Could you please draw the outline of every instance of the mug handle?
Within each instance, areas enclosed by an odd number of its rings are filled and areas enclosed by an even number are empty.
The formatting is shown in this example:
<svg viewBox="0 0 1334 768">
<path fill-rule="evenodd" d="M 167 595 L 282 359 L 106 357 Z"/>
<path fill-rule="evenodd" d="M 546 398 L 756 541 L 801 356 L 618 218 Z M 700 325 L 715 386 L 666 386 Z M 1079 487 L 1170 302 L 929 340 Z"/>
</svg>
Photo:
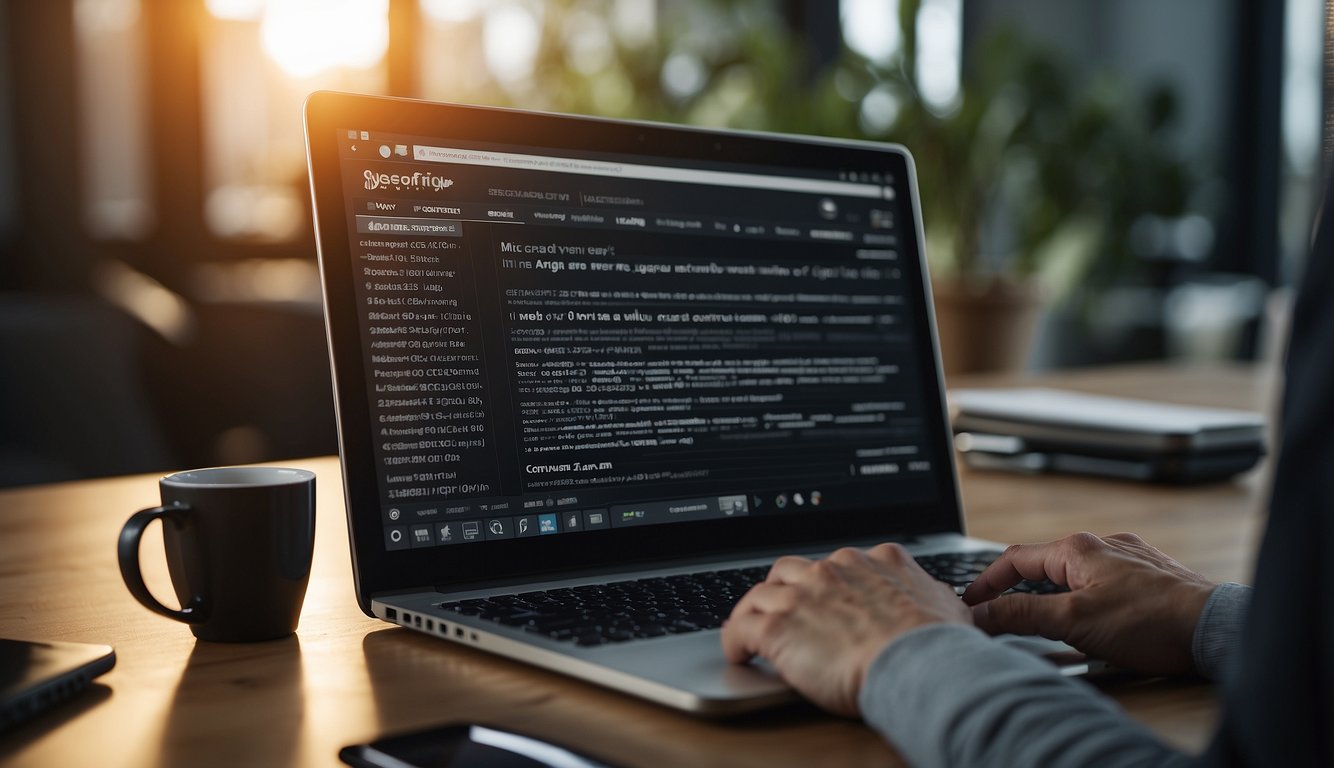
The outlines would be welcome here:
<svg viewBox="0 0 1334 768">
<path fill-rule="evenodd" d="M 204 598 L 195 594 L 181 610 L 173 610 L 161 604 L 149 591 L 143 579 L 138 557 L 141 538 L 148 525 L 159 518 L 165 526 L 172 517 L 190 508 L 183 505 L 174 505 L 143 509 L 131 516 L 122 529 L 118 542 L 118 559 L 122 577 L 131 594 L 143 605 L 153 611 L 169 618 L 188 623 L 198 623 L 204 619 Z"/>
</svg>

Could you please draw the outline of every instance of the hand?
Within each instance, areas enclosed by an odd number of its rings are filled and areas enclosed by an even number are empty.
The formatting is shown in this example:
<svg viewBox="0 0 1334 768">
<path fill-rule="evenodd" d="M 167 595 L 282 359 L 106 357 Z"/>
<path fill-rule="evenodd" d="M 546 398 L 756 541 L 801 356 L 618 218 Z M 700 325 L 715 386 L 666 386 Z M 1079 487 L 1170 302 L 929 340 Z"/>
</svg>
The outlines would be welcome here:
<svg viewBox="0 0 1334 768">
<path fill-rule="evenodd" d="M 1132 534 L 1122 533 L 1101 538 L 1089 533 L 1080 533 L 1045 544 L 1011 546 L 968 587 L 962 598 L 973 607 L 975 624 L 991 633 L 1035 634 L 1064 641 L 1086 654 L 1135 671 L 1159 675 L 1186 674 L 1195 671 L 1191 643 L 1202 608 L 1215 586 Z M 1070 588 L 1070 592 L 1050 595 L 1000 594 L 1023 579 L 1048 580 Z"/>
<path fill-rule="evenodd" d="M 928 576 L 903 548 L 895 544 L 882 544 L 868 551 L 845 547 L 819 562 L 797 557 L 782 557 L 772 567 L 766 580 L 752 588 L 738 603 L 723 628 L 722 643 L 728 660 L 743 664 L 757 654 L 767 659 L 787 682 L 818 705 L 847 717 L 859 714 L 858 695 L 870 664 L 890 641 L 913 628 L 939 622 L 971 624 L 970 611 L 948 586 Z"/>
</svg>

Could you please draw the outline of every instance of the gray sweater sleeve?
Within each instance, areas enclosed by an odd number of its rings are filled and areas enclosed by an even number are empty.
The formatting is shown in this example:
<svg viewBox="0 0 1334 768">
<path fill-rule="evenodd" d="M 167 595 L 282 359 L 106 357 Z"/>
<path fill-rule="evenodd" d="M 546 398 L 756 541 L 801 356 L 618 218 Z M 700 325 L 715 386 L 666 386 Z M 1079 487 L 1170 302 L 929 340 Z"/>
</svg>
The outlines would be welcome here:
<svg viewBox="0 0 1334 768">
<path fill-rule="evenodd" d="M 913 630 L 889 644 L 873 662 L 859 697 L 864 719 L 892 743 L 910 764 L 916 766 L 1159 766 L 1187 760 L 1126 715 L 1112 701 L 1084 683 L 1062 677 L 1053 665 L 1028 653 L 997 643 L 975 627 L 937 624 Z"/>
<path fill-rule="evenodd" d="M 1251 587 L 1233 583 L 1223 583 L 1216 588 L 1204 606 L 1193 636 L 1192 652 L 1198 674 L 1208 679 L 1218 681 L 1224 674 L 1226 663 L 1239 642 L 1246 611 L 1249 605 L 1251 594 Z"/>
<path fill-rule="evenodd" d="M 860 707 L 867 722 L 897 747 L 908 762 L 916 766 L 1155 766 L 1187 764 L 1191 758 L 1166 746 L 1142 726 L 1127 717 L 1115 703 L 1083 682 L 1063 678 L 1049 662 L 996 642 L 977 629 L 959 625 L 932 625 L 909 632 L 888 645 L 872 663 L 860 695 Z M 1203 609 L 1192 640 L 1197 670 L 1207 677 L 1216 677 L 1238 637 L 1251 589 L 1229 583 L 1216 588 Z"/>
</svg>

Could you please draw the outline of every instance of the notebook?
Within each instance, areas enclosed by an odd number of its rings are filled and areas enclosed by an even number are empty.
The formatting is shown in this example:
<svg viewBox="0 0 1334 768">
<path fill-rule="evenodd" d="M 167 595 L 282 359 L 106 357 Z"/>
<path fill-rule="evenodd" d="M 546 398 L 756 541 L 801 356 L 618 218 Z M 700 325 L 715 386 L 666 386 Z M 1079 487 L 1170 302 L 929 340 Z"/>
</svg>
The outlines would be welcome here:
<svg viewBox="0 0 1334 768">
<path fill-rule="evenodd" d="M 842 546 L 901 541 L 928 565 L 959 556 L 979 571 L 999 546 L 965 537 L 923 253 L 919 202 L 911 157 L 902 146 L 682 127 L 320 92 L 306 102 L 306 134 L 357 599 L 368 615 L 427 634 L 544 667 L 693 713 L 722 715 L 774 705 L 795 695 L 765 664 L 729 665 L 721 653 L 717 627 L 734 600 L 782 553 L 818 556 Z"/>
</svg>

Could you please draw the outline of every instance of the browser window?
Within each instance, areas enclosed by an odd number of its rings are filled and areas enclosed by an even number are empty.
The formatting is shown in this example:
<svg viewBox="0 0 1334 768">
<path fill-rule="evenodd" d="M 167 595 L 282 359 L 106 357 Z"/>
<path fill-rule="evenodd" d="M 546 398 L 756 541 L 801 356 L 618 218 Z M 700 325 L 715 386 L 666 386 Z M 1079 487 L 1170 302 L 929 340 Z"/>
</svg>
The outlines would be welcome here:
<svg viewBox="0 0 1334 768">
<path fill-rule="evenodd" d="M 898 251 L 901 237 L 913 238 L 904 180 L 861 169 L 804 170 L 709 163 L 669 164 L 649 156 L 556 156 L 540 148 L 461 147 L 423 136 L 372 135 L 340 130 L 340 149 L 356 280 L 355 287 L 379 474 L 386 549 L 399 550 L 703 520 L 803 513 L 817 526 L 821 515 L 883 501 L 889 488 L 894 503 L 932 502 L 939 483 L 928 449 L 917 345 L 927 335 L 915 323 Z"/>
</svg>

